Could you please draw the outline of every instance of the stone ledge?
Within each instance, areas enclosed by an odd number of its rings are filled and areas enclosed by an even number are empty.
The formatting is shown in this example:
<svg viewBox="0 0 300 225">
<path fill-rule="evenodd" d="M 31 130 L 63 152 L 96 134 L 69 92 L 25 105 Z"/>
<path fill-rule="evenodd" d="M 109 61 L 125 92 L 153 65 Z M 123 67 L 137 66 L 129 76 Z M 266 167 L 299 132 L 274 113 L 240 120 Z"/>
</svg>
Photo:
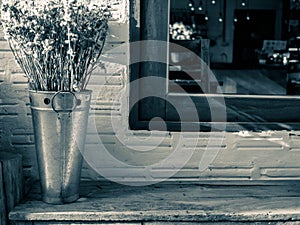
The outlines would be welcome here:
<svg viewBox="0 0 300 225">
<path fill-rule="evenodd" d="M 27 198 L 25 202 L 17 206 L 9 215 L 10 220 L 16 222 L 37 221 L 35 222 L 50 221 L 56 221 L 62 223 L 73 221 L 72 224 L 79 222 L 80 223 L 119 222 L 137 222 L 144 223 L 148 221 L 173 222 L 219 222 L 265 222 L 271 222 L 275 224 L 280 224 L 284 222 L 289 222 L 289 224 L 300 224 L 300 182 L 289 182 L 285 181 L 280 185 L 270 182 L 260 185 L 243 185 L 243 183 L 236 185 L 227 184 L 225 185 L 208 185 L 193 183 L 185 183 L 179 182 L 167 183 L 163 183 L 142 187 L 126 186 L 108 182 L 82 182 L 81 191 L 81 197 L 77 202 L 64 205 L 49 205 L 41 202 L 38 188 L 36 187 Z"/>
</svg>

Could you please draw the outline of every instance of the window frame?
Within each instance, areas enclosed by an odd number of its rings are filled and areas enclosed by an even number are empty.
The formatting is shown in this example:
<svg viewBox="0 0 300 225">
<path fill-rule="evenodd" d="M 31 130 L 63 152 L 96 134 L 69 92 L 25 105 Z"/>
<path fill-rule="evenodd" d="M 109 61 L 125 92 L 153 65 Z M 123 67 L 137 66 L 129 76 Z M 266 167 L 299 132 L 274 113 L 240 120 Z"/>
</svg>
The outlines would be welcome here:
<svg viewBox="0 0 300 225">
<path fill-rule="evenodd" d="M 208 131 L 217 130 L 234 132 L 244 130 L 255 131 L 278 130 L 300 130 L 300 96 L 259 95 L 204 94 L 189 94 L 167 93 L 167 86 L 168 84 L 165 78 L 165 83 L 160 84 L 159 92 L 159 95 L 168 101 L 160 101 L 158 98 L 149 99 L 141 103 L 136 104 L 139 98 L 146 95 L 142 93 L 146 86 L 141 82 L 130 86 L 129 111 L 129 127 L 133 130 L 157 130 L 180 131 L 184 130 L 189 131 Z M 151 23 L 151 18 L 154 18 L 164 11 L 169 0 L 154 0 L 150 1 L 134 0 L 130 0 L 130 42 L 140 41 L 144 39 L 142 29 L 143 19 Z M 198 117 L 196 121 L 193 117 L 189 118 L 188 116 L 182 120 L 178 119 L 172 107 L 167 102 L 175 102 L 176 108 L 180 107 L 183 113 L 189 113 L 189 108 L 186 104 L 186 99 L 191 99 L 196 106 L 198 111 Z M 214 104 L 225 104 L 226 116 L 221 118 L 211 118 L 211 102 Z M 136 63 L 129 66 L 129 70 L 131 83 L 141 78 L 141 64 Z M 166 126 L 161 126 L 161 121 L 152 121 L 151 116 L 161 118 L 165 121 Z M 161 7 L 156 6 L 151 9 L 148 4 L 154 4 L 161 2 Z M 157 76 L 167 78 L 167 72 L 162 72 Z M 155 24 L 150 24 L 151 29 L 155 29 Z M 145 117 L 145 113 L 151 117 Z M 148 126 L 151 121 L 151 128 Z M 143 10 L 144 6 L 148 10 Z M 166 14 L 169 18 L 169 12 Z"/>
</svg>

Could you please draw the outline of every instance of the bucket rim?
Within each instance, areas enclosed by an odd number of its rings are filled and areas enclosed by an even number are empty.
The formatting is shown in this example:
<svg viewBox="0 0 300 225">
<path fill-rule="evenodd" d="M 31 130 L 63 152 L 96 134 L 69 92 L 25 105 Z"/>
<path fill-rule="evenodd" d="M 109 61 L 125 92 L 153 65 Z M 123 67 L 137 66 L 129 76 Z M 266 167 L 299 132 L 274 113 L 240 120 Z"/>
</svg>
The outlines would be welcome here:
<svg viewBox="0 0 300 225">
<path fill-rule="evenodd" d="M 83 90 L 78 92 L 68 91 L 50 91 L 46 90 L 48 91 L 32 90 L 27 90 L 31 93 L 44 94 L 54 94 L 59 92 L 60 93 L 64 93 L 62 94 L 66 93 L 81 94 L 88 94 L 92 92 L 92 90 Z"/>
</svg>

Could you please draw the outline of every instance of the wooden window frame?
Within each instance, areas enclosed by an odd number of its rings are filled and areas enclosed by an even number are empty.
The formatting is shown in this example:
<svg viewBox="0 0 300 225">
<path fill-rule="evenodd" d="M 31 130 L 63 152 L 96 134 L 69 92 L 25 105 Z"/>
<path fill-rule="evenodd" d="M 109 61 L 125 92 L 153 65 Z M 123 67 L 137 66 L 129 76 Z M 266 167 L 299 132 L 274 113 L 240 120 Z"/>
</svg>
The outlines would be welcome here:
<svg viewBox="0 0 300 225">
<path fill-rule="evenodd" d="M 193 94 L 167 93 L 167 78 L 165 82 L 160 84 L 151 91 L 152 87 L 149 88 L 146 83 L 140 82 L 130 87 L 129 114 L 129 127 L 133 130 L 147 130 L 152 129 L 159 130 L 180 131 L 184 130 L 191 131 L 201 131 L 224 130 L 233 132 L 243 130 L 257 131 L 276 130 L 299 130 L 300 126 L 300 96 L 256 95 L 247 95 Z M 130 0 L 130 42 L 145 40 L 150 37 L 159 40 L 159 30 L 156 26 L 161 25 L 165 26 L 169 14 L 165 15 L 167 9 L 168 11 L 168 0 Z M 131 83 L 139 79 L 149 75 L 141 75 L 141 63 L 130 64 L 130 79 Z M 218 118 L 217 113 L 212 120 L 213 113 L 210 109 L 217 105 L 225 105 L 225 117 Z M 198 110 L 198 118 L 189 115 L 190 111 L 189 105 L 185 103 L 191 100 Z M 183 114 L 187 115 L 184 119 L 179 120 L 172 106 L 168 103 L 169 101 L 176 104 L 176 109 L 180 108 Z M 155 98 L 145 99 L 141 96 L 146 96 L 154 92 L 162 98 Z M 162 70 L 161 72 L 157 71 L 156 77 L 166 78 L 167 72 Z M 161 121 L 157 120 L 152 120 L 153 117 L 159 117 L 166 122 L 163 127 Z M 146 29 L 143 23 L 148 23 Z M 137 103 L 139 97 L 143 99 Z M 151 120 L 151 128 L 148 127 Z M 156 5 L 153 8 L 151 4 Z M 163 102 L 161 99 L 167 99 Z"/>
</svg>

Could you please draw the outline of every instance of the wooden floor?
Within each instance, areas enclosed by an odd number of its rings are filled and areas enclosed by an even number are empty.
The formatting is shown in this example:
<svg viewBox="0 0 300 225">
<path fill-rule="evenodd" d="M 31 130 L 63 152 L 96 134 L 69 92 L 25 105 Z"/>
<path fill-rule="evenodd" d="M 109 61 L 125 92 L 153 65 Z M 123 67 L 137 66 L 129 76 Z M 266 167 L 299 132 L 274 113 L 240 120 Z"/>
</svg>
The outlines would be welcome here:
<svg viewBox="0 0 300 225">
<path fill-rule="evenodd" d="M 287 88 L 287 70 L 282 70 L 253 69 L 249 70 L 213 70 L 216 77 L 221 84 L 222 92 L 225 94 L 239 94 L 262 95 L 286 95 L 287 93 L 286 86 Z"/>
<path fill-rule="evenodd" d="M 56 224 L 108 224 L 141 224 L 145 225 L 162 224 L 274 224 L 300 224 L 300 182 L 295 182 L 286 181 L 277 183 L 264 183 L 255 185 L 251 183 L 238 183 L 233 185 L 229 182 L 222 185 L 215 185 L 183 183 L 179 182 L 173 183 L 163 183 L 142 187 L 126 186 L 108 182 L 82 182 L 81 193 L 81 197 L 77 202 L 64 205 L 49 205 L 40 201 L 40 195 L 38 189 L 34 188 L 24 202 L 16 207 L 10 214 L 10 219 L 17 224 Z"/>
</svg>

